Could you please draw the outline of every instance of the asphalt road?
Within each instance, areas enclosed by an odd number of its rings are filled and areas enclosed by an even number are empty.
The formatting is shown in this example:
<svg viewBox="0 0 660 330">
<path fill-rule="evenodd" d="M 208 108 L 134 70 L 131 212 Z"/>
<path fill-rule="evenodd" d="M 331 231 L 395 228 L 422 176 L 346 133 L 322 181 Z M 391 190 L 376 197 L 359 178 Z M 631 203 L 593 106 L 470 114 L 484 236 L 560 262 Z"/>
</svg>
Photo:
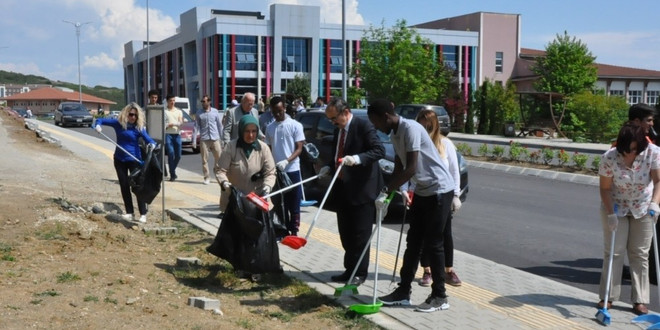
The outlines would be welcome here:
<svg viewBox="0 0 660 330">
<path fill-rule="evenodd" d="M 494 170 L 469 167 L 470 190 L 467 200 L 453 220 L 453 230 L 455 249 L 592 292 L 597 292 L 602 260 L 603 241 L 598 212 L 599 202 L 598 187 L 526 176 L 514 175 Z M 179 167 L 201 174 L 200 155 L 185 150 Z M 390 217 L 384 225 L 398 232 L 401 226 L 400 217 Z M 624 280 L 621 296 L 622 301 L 630 302 L 630 280 Z M 659 310 L 656 286 L 652 286 L 650 309 Z M 101 138 L 89 128 L 70 128 L 90 135 Z M 103 130 L 106 134 L 114 138 L 113 130 Z M 457 274 L 461 274 L 460 265 L 455 265 Z"/>
</svg>

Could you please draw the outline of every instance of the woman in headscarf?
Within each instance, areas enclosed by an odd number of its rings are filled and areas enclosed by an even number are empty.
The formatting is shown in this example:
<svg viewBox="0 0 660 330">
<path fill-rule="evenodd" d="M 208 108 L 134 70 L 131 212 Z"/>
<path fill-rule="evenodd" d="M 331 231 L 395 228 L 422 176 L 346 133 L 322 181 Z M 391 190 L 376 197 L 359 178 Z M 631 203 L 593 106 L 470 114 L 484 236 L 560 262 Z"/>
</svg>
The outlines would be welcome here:
<svg viewBox="0 0 660 330">
<path fill-rule="evenodd" d="M 268 194 L 274 185 L 276 180 L 275 164 L 270 149 L 267 144 L 257 139 L 259 130 L 258 120 L 249 114 L 240 118 L 238 129 L 238 138 L 230 142 L 223 151 L 219 161 L 216 177 L 222 189 L 220 204 L 221 209 L 225 210 L 229 200 L 229 187 L 232 186 L 243 193 L 255 192 L 260 195 Z"/>
</svg>

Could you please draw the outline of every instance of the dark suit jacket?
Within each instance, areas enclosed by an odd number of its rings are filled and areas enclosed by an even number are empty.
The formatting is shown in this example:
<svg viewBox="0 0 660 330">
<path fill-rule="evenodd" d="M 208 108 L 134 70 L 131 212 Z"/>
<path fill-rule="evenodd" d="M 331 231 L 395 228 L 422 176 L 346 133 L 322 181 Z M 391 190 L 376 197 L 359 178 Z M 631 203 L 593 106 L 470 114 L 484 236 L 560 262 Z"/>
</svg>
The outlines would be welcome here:
<svg viewBox="0 0 660 330">
<path fill-rule="evenodd" d="M 358 155 L 362 163 L 357 166 L 342 166 L 342 177 L 337 179 L 330 196 L 331 208 L 341 207 L 342 204 L 358 205 L 368 203 L 373 203 L 384 185 L 383 176 L 377 160 L 385 157 L 385 148 L 377 135 L 375 127 L 367 120 L 353 116 L 345 139 L 344 150 L 344 155 Z M 339 129 L 335 129 L 333 139 L 333 157 L 329 166 L 333 169 L 335 168 L 334 159 L 338 141 Z"/>
</svg>

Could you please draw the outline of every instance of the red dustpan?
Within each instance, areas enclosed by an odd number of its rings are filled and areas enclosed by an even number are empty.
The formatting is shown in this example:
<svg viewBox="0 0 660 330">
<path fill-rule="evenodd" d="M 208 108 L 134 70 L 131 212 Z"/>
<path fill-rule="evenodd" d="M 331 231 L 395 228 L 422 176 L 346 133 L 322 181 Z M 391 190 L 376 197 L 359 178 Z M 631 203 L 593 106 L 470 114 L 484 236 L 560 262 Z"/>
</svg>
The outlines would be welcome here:
<svg viewBox="0 0 660 330">
<path fill-rule="evenodd" d="M 307 241 L 314 226 L 316 221 L 320 214 L 334 184 L 343 166 L 343 161 L 342 163 L 340 159 L 340 164 L 336 171 L 324 196 L 319 207 L 317 212 L 311 223 L 307 233 L 304 238 L 292 235 L 284 237 L 281 241 L 282 244 L 288 246 L 293 249 L 298 249 L 306 245 Z"/>
<path fill-rule="evenodd" d="M 260 196 L 253 192 L 246 195 L 246 198 L 257 206 L 261 208 L 265 212 L 269 212 L 269 204 L 267 200 L 268 198 L 278 194 L 283 193 L 294 188 L 312 180 L 317 179 L 320 175 L 316 175 L 306 179 L 276 191 L 263 196 Z"/>
</svg>

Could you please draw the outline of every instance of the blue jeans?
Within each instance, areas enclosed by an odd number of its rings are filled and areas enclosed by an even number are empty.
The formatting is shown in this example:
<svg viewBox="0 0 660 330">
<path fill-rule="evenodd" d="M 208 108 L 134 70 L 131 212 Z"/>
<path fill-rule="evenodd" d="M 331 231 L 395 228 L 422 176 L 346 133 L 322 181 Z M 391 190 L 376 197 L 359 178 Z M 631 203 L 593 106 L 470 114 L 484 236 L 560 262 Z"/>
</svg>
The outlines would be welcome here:
<svg viewBox="0 0 660 330">
<path fill-rule="evenodd" d="M 182 155 L 182 145 L 181 138 L 179 134 L 166 134 L 166 145 L 168 157 L 168 162 L 171 179 L 172 178 L 176 177 L 176 167 L 177 167 Z"/>
</svg>

